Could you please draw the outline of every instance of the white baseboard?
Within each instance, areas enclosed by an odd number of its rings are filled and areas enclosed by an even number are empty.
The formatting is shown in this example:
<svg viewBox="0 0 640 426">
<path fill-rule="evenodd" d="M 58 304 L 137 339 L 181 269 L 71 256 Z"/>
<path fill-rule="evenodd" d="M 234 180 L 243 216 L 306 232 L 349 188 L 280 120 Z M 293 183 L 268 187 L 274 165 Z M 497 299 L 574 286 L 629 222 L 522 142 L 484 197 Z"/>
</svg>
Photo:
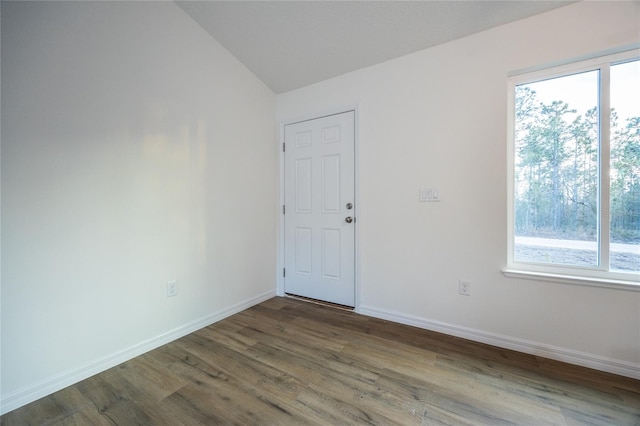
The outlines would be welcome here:
<svg viewBox="0 0 640 426">
<path fill-rule="evenodd" d="M 636 379 L 640 379 L 640 364 L 614 359 L 554 346 L 484 331 L 431 320 L 368 306 L 360 306 L 357 312 L 361 314 L 413 326 L 462 338 L 520 352 L 590 368 Z"/>
<path fill-rule="evenodd" d="M 269 299 L 275 296 L 275 291 L 270 291 L 246 300 L 165 333 L 82 366 L 58 374 L 0 397 L 0 416 L 13 410 L 92 376 L 177 339 Z"/>
</svg>

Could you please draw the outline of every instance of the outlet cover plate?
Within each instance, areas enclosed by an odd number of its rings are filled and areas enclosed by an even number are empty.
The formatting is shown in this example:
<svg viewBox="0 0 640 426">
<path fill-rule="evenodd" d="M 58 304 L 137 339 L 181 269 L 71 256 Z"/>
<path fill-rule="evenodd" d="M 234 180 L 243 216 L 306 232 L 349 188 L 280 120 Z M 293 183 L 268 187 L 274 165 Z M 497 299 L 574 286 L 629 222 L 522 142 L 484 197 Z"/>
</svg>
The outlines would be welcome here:
<svg viewBox="0 0 640 426">
<path fill-rule="evenodd" d="M 177 281 L 169 281 L 167 284 L 167 297 L 172 297 L 177 295 Z"/>
<path fill-rule="evenodd" d="M 470 296 L 470 293 L 471 283 L 467 281 L 464 281 L 460 280 L 459 283 L 459 294 L 462 295 L 466 296 Z"/>
</svg>

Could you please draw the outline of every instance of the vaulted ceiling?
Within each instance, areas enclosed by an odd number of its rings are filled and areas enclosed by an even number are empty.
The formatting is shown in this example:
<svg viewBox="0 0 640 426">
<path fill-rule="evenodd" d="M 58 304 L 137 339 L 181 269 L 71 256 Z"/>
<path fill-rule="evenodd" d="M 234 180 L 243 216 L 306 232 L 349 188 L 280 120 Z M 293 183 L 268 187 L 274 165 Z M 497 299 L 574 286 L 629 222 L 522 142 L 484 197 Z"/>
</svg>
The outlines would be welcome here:
<svg viewBox="0 0 640 426">
<path fill-rule="evenodd" d="M 179 6 L 276 93 L 282 93 L 365 67 L 537 14 L 572 3 L 572 1 L 529 1 L 525 0 L 493 1 L 488 0 L 460 1 L 269 1 L 175 1 Z"/>
</svg>

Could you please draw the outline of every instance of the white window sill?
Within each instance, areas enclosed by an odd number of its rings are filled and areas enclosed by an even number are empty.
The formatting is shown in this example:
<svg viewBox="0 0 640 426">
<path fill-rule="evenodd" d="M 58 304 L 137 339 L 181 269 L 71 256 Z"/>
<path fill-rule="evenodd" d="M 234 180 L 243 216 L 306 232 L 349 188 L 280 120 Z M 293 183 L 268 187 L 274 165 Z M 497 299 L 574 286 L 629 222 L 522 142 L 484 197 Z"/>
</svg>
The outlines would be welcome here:
<svg viewBox="0 0 640 426">
<path fill-rule="evenodd" d="M 544 281 L 557 282 L 567 284 L 609 288 L 636 292 L 640 292 L 640 280 L 636 281 L 615 279 L 610 279 L 569 275 L 512 269 L 503 269 L 502 272 L 504 276 L 511 278 L 530 279 Z"/>
</svg>

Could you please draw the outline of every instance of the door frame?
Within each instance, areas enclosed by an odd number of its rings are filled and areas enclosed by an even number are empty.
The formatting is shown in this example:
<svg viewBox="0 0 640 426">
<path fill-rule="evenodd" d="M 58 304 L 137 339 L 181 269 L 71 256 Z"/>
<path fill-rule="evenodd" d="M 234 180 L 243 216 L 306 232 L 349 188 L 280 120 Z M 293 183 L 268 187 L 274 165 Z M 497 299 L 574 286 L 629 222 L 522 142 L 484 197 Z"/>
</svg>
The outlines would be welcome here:
<svg viewBox="0 0 640 426">
<path fill-rule="evenodd" d="M 354 245 L 354 287 L 355 292 L 354 311 L 358 313 L 360 304 L 360 262 L 359 225 L 361 221 L 363 209 L 360 204 L 359 189 L 359 133 L 358 128 L 359 120 L 358 105 L 354 105 L 346 107 L 326 110 L 318 113 L 311 113 L 291 118 L 278 120 L 278 135 L 277 139 L 278 161 L 278 198 L 277 211 L 278 219 L 277 232 L 276 295 L 286 297 L 283 277 L 285 240 L 284 229 L 284 216 L 282 210 L 285 198 L 285 182 L 283 145 L 285 136 L 285 126 L 295 123 L 353 111 L 354 115 L 354 200 L 357 213 L 354 225 L 355 238 Z"/>
</svg>

